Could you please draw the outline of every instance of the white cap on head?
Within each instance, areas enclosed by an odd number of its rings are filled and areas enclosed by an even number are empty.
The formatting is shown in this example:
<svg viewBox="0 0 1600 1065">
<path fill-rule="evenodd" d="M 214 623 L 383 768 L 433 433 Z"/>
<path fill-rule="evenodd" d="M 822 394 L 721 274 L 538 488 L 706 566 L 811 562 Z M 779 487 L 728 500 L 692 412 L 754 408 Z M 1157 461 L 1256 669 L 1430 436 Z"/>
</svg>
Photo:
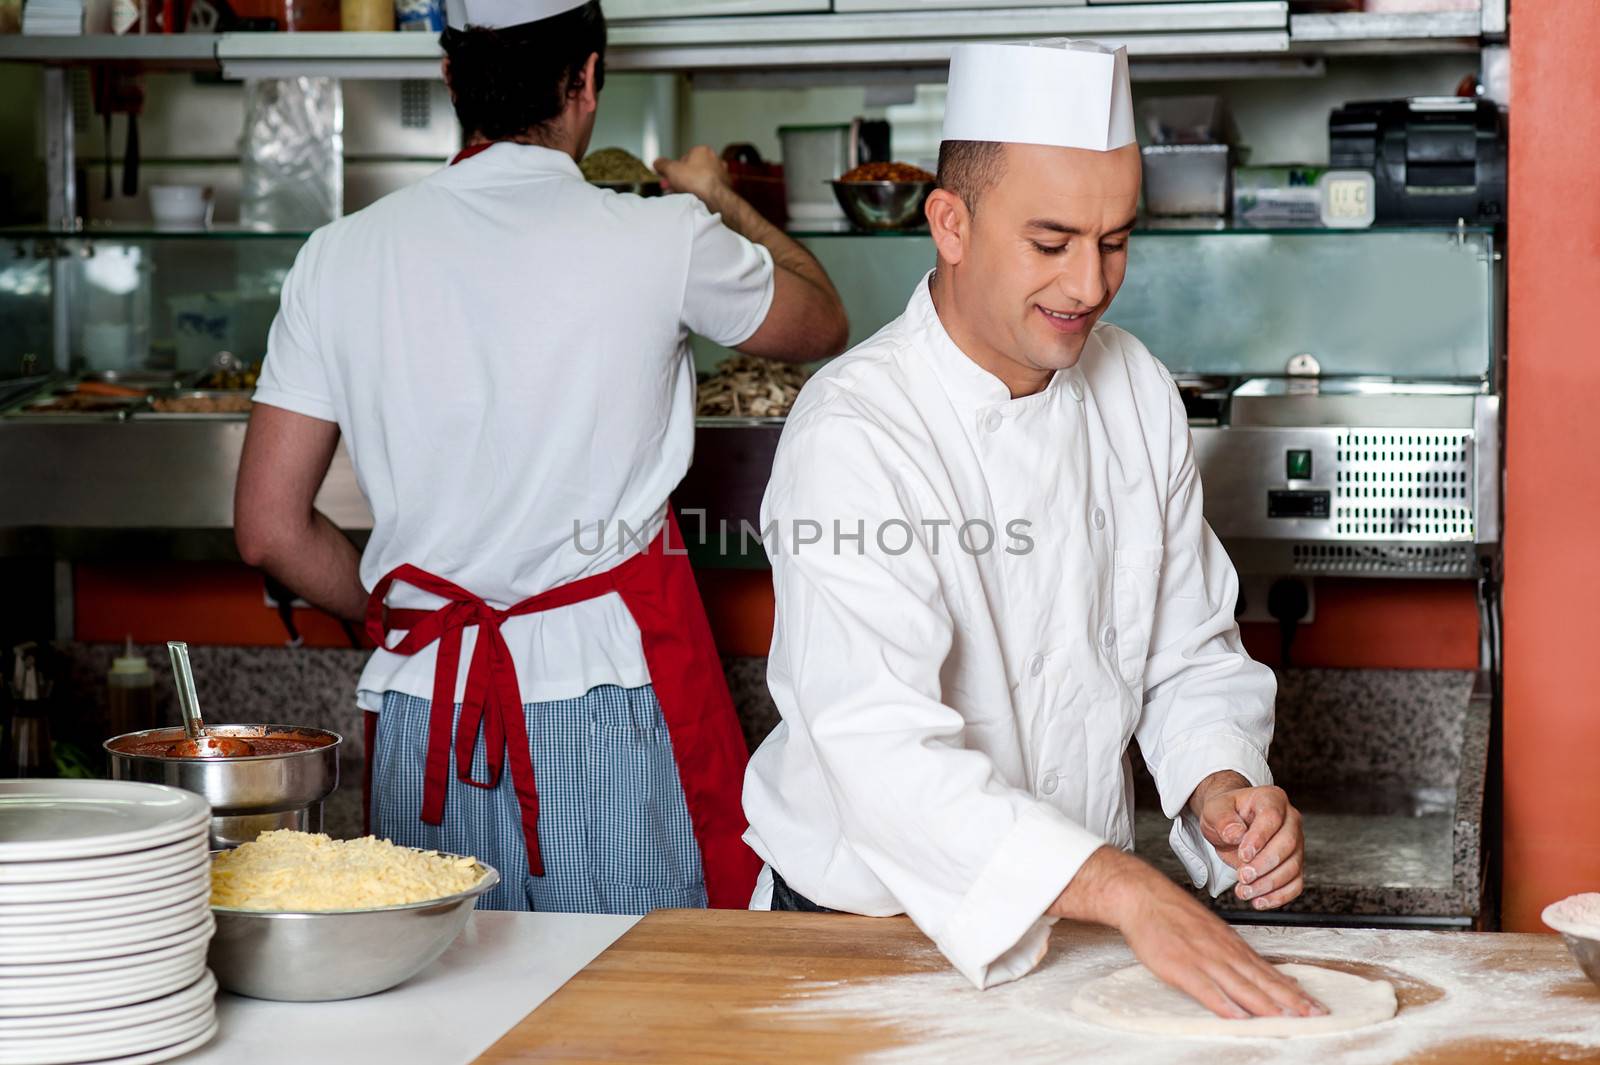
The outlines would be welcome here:
<svg viewBox="0 0 1600 1065">
<path fill-rule="evenodd" d="M 448 26 L 459 31 L 468 28 L 498 29 L 521 25 L 556 16 L 583 6 L 588 0 L 446 0 Z"/>
<path fill-rule="evenodd" d="M 1031 42 L 967 44 L 954 48 L 950 69 L 942 140 L 1024 143 L 1108 151 L 1136 141 L 1126 49 L 1113 50 L 1095 42 L 1058 38 Z"/>
</svg>

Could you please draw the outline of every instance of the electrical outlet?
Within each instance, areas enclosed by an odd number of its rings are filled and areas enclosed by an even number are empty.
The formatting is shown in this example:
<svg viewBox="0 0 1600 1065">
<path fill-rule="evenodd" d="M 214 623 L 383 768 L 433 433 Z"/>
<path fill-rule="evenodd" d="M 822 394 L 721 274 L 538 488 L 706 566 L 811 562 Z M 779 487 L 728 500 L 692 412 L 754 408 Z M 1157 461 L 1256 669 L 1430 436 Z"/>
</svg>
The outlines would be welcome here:
<svg viewBox="0 0 1600 1065">
<path fill-rule="evenodd" d="M 1276 624 L 1277 620 L 1268 611 L 1268 600 L 1271 586 L 1281 579 L 1302 580 L 1307 589 L 1308 609 L 1306 616 L 1299 624 L 1308 624 L 1315 621 L 1316 611 L 1315 581 L 1311 578 L 1287 578 L 1280 576 L 1252 574 L 1240 576 L 1240 595 L 1245 604 L 1245 610 L 1236 616 L 1240 623 L 1261 623 Z"/>
</svg>

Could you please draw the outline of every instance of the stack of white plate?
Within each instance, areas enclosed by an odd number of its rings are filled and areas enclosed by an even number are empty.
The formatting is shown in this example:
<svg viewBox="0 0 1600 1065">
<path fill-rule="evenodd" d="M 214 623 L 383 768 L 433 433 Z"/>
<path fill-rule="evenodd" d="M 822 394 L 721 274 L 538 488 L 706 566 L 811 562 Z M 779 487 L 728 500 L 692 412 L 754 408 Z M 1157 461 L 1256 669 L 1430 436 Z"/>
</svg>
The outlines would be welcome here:
<svg viewBox="0 0 1600 1065">
<path fill-rule="evenodd" d="M 197 794 L 157 785 L 93 780 L 0 781 L 0 1065 L 63 1065 L 90 1062 L 131 1065 L 164 1061 L 201 1045 L 215 1035 L 215 980 L 204 965 L 214 923 L 209 907 L 208 803 Z"/>
</svg>

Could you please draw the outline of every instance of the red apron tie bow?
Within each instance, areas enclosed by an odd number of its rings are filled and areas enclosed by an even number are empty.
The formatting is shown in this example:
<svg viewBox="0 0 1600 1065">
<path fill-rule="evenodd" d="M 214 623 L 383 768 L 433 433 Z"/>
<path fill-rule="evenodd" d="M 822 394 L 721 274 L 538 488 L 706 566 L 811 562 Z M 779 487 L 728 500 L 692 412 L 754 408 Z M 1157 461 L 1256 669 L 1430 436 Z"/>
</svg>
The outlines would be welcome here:
<svg viewBox="0 0 1600 1065">
<path fill-rule="evenodd" d="M 524 710 L 514 662 L 500 629 L 507 619 L 574 604 L 615 591 L 638 625 L 651 682 L 663 714 L 701 856 L 710 905 L 743 909 L 748 903 L 760 862 L 740 839 L 746 826 L 739 799 L 747 754 L 693 575 L 682 548 L 675 519 L 670 515 L 650 547 L 613 568 L 548 590 L 498 610 L 461 586 L 406 563 L 380 579 L 369 598 L 366 626 L 370 638 L 393 654 L 413 655 L 438 642 L 429 720 L 421 821 L 441 825 L 450 774 L 452 722 L 464 629 L 478 628 L 454 738 L 457 780 L 475 787 L 495 789 L 508 760 L 533 876 L 545 875 L 537 831 L 539 803 Z M 432 610 L 386 608 L 384 599 L 395 583 L 403 583 L 448 600 Z M 487 777 L 480 781 L 472 775 L 473 754 L 480 731 L 485 740 Z M 406 634 L 392 647 L 387 640 L 402 629 Z M 373 745 L 369 736 L 367 752 L 369 778 Z"/>
</svg>

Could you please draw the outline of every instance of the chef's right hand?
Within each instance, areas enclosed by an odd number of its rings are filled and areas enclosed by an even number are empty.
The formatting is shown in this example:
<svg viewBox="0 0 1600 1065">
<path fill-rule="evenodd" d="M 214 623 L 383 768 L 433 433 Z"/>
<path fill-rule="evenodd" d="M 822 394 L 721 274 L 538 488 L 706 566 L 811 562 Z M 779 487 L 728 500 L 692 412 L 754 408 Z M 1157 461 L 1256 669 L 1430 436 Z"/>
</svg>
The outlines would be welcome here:
<svg viewBox="0 0 1600 1065">
<path fill-rule="evenodd" d="M 1222 1018 L 1244 1019 L 1253 1016 L 1316 1016 L 1327 1010 L 1252 950 L 1232 928 L 1152 866 L 1112 847 L 1102 847 L 1087 861 L 1049 912 L 1054 916 L 1097 921 L 1117 927 L 1140 962 L 1165 983 L 1184 992 Z"/>
<path fill-rule="evenodd" d="M 709 204 L 719 193 L 731 190 L 731 183 L 725 164 L 709 146 L 700 145 L 693 148 L 680 159 L 662 158 L 655 160 L 653 167 L 661 176 L 668 191 L 691 193 Z"/>
</svg>

